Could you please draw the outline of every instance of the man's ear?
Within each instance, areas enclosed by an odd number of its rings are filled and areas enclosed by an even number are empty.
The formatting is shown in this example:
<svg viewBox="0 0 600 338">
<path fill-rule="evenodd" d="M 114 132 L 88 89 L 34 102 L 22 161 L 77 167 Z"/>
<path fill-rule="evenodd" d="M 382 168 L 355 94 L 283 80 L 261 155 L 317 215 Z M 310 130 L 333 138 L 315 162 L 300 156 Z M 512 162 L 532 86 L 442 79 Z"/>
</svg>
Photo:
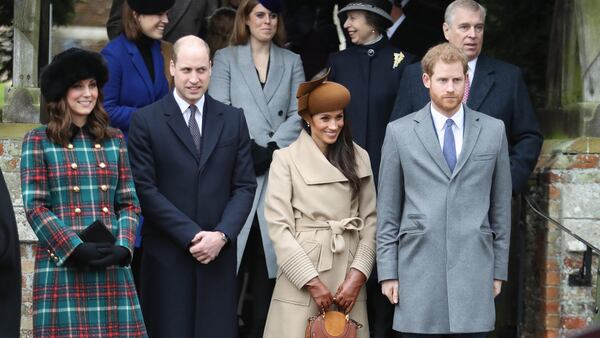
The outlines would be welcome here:
<svg viewBox="0 0 600 338">
<path fill-rule="evenodd" d="M 443 33 L 446 40 L 449 41 L 448 35 L 450 27 L 448 23 L 444 22 L 443 25 L 442 30 L 443 28 Z"/>
<path fill-rule="evenodd" d="M 430 76 L 427 73 L 423 73 L 422 78 L 423 84 L 425 87 L 429 89 L 431 86 L 431 80 Z"/>
<path fill-rule="evenodd" d="M 174 76 L 175 74 L 175 64 L 173 60 L 170 60 L 170 68 L 169 66 L 171 76 Z"/>
</svg>

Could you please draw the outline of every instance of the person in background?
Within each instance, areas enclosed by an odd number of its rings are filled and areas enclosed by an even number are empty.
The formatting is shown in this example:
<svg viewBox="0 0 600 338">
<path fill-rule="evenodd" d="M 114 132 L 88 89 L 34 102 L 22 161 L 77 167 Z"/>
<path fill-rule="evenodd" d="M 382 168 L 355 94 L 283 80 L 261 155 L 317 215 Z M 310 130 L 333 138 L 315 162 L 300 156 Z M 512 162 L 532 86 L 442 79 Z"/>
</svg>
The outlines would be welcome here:
<svg viewBox="0 0 600 338">
<path fill-rule="evenodd" d="M 351 129 L 344 110 L 350 101 L 350 93 L 345 87 L 337 83 L 325 81 L 326 75 L 318 79 L 301 84 L 298 93 L 298 111 L 303 120 L 304 129 L 296 141 L 287 148 L 275 151 L 269 178 L 265 206 L 265 213 L 280 272 L 277 278 L 265 329 L 265 338 L 296 338 L 305 337 L 304 332 L 308 318 L 335 304 L 353 319 L 364 325 L 358 332 L 358 338 L 369 338 L 369 330 L 367 317 L 365 284 L 372 268 L 375 256 L 374 246 L 376 215 L 374 178 L 367 152 L 352 141 Z"/>
<path fill-rule="evenodd" d="M 141 296 L 143 311 L 150 337 L 157 338 L 183 337 L 188 338 L 237 338 L 236 289 L 236 240 L 251 208 L 256 185 L 250 152 L 250 141 L 244 115 L 241 110 L 219 102 L 205 93 L 210 84 L 211 68 L 208 46 L 202 39 L 191 35 L 182 38 L 175 43 L 170 67 L 176 89 L 162 99 L 133 113 L 128 146 L 130 150 L 132 171 L 146 222 L 143 231 L 144 243 Z"/>
<path fill-rule="evenodd" d="M 104 106 L 109 115 L 111 126 L 119 128 L 127 138 L 131 116 L 134 111 L 160 99 L 168 93 L 169 86 L 164 71 L 164 59 L 161 49 L 161 41 L 168 21 L 166 12 L 173 4 L 175 0 L 155 0 L 151 1 L 133 0 L 128 0 L 123 6 L 123 32 L 116 38 L 110 41 L 101 52 L 108 64 L 109 76 L 107 83 L 103 86 L 104 100 Z M 140 218 L 140 223 L 137 230 L 132 268 L 137 288 L 141 286 L 140 273 L 140 261 L 142 249 L 142 240 L 141 231 L 143 227 L 143 218 Z"/>
<path fill-rule="evenodd" d="M 213 62 L 214 66 L 209 94 L 217 100 L 243 109 L 247 121 L 252 144 L 252 156 L 258 185 L 252 209 L 238 238 L 238 259 L 240 284 L 246 274 L 248 278 L 248 286 L 252 292 L 252 318 L 249 322 L 250 326 L 250 337 L 261 337 L 277 270 L 276 257 L 268 235 L 267 226 L 264 216 L 264 196 L 268 181 L 266 174 L 270 166 L 273 151 L 287 146 L 298 137 L 301 128 L 297 111 L 297 102 L 293 94 L 304 79 L 302 64 L 299 55 L 282 48 L 284 37 L 284 24 L 281 16 L 282 2 L 278 0 L 243 0 L 237 12 L 230 46 L 216 52 Z"/>
<path fill-rule="evenodd" d="M 390 15 L 391 3 L 387 0 L 363 0 L 359 1 L 351 1 L 339 11 L 340 20 L 352 41 L 351 47 L 331 55 L 329 61 L 331 72 L 330 79 L 347 87 L 353 97 L 345 111 L 346 118 L 350 123 L 354 141 L 368 152 L 376 182 L 380 163 L 381 146 L 383 142 L 385 127 L 389 121 L 397 90 L 403 71 L 413 60 L 413 56 L 395 48 L 391 45 L 385 33 L 387 28 L 392 24 Z M 372 334 L 375 338 L 391 337 L 392 333 L 391 324 L 393 308 L 380 293 L 375 270 L 373 275 L 369 280 L 367 287 L 369 295 L 369 316 Z"/>
<path fill-rule="evenodd" d="M 235 10 L 229 7 L 219 7 L 208 19 L 206 37 L 206 41 L 210 48 L 211 53 L 210 58 L 213 59 L 216 51 L 229 46 L 229 44 L 236 14 Z"/>
<path fill-rule="evenodd" d="M 0 308 L 2 309 L 3 317 L 0 321 L 0 337 L 13 338 L 18 338 L 20 334 L 21 310 L 21 263 L 18 234 L 14 211 L 9 192 L 2 172 L 0 169 L 0 286 Z"/>
<path fill-rule="evenodd" d="M 108 77 L 108 69 L 101 54 L 73 48 L 56 55 L 41 74 L 40 87 L 47 104 L 49 123 L 27 133 L 23 141 L 21 163 L 21 186 L 26 217 L 39 241 L 35 251 L 35 265 L 33 281 L 33 336 L 38 337 L 147 337 L 146 331 L 129 264 L 133 254 L 134 236 L 140 210 L 130 169 L 125 139 L 121 130 L 108 127 L 109 118 L 101 103 L 102 93 L 100 89 Z M 86 238 L 82 232 L 90 226 L 110 232 L 103 238 Z"/>
<path fill-rule="evenodd" d="M 174 44 L 182 36 L 191 35 L 204 36 L 205 28 L 205 20 L 219 7 L 219 0 L 176 0 L 168 13 L 168 17 L 169 23 L 165 26 L 164 33 L 164 40 Z M 109 18 L 106 24 L 107 31 L 109 39 L 111 40 L 119 36 L 122 31 L 122 8 L 126 0 L 113 0 L 110 11 Z M 138 2 L 150 5 L 157 1 L 153 0 L 138 0 Z"/>
<path fill-rule="evenodd" d="M 285 20 L 288 41 L 287 46 L 290 50 L 300 55 L 302 60 L 305 74 L 307 79 L 310 79 L 327 66 L 327 60 L 330 53 L 335 52 L 339 50 L 339 41 L 337 29 L 333 19 L 333 14 L 334 6 L 341 1 L 335 0 L 308 0 L 302 1 L 290 0 L 286 0 L 282 15 Z"/>
<path fill-rule="evenodd" d="M 443 18 L 445 7 L 451 2 L 448 0 L 393 0 L 393 5 L 391 13 L 393 21 L 393 25 L 387 29 L 387 35 L 390 41 L 393 46 L 413 55 L 420 60 L 429 48 L 441 42 L 445 41 L 443 33 L 439 30 L 439 26 L 443 24 Z"/>
</svg>

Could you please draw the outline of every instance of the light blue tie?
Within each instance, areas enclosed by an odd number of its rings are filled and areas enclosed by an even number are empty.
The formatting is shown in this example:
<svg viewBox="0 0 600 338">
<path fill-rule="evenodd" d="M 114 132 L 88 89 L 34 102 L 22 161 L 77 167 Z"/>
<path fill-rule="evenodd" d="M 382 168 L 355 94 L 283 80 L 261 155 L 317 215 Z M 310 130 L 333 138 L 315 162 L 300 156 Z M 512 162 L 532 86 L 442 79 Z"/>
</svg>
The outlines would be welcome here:
<svg viewBox="0 0 600 338">
<path fill-rule="evenodd" d="M 447 119 L 445 126 L 445 130 L 443 150 L 443 154 L 451 172 L 454 170 L 457 160 L 455 142 L 454 136 L 453 132 L 452 127 L 454 123 L 452 119 Z"/>
</svg>

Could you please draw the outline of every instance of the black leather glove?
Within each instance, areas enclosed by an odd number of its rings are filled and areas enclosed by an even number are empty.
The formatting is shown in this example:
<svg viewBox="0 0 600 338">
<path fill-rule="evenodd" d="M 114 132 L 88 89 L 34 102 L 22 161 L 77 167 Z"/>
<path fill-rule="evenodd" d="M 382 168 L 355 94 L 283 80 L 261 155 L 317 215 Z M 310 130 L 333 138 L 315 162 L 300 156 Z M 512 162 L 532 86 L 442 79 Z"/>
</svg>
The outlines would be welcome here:
<svg viewBox="0 0 600 338">
<path fill-rule="evenodd" d="M 129 265 L 130 261 L 130 253 L 128 249 L 124 247 L 116 245 L 112 245 L 104 248 L 99 248 L 98 250 L 103 256 L 97 259 L 89 261 L 90 266 L 98 268 L 104 268 L 115 265 L 124 266 Z"/>
<path fill-rule="evenodd" d="M 256 176 L 260 176 L 264 174 L 268 169 L 271 163 L 274 150 L 278 149 L 277 143 L 273 142 L 269 142 L 267 147 L 263 147 L 255 143 L 255 142 L 252 138 L 251 143 L 251 151 L 253 159 L 254 164 L 254 168 Z"/>
<path fill-rule="evenodd" d="M 111 243 L 103 243 L 83 242 L 82 244 L 78 245 L 69 257 L 66 262 L 65 262 L 67 266 L 75 266 L 82 267 L 87 265 L 90 261 L 102 258 L 105 255 L 98 250 L 106 248 L 111 247 Z"/>
</svg>

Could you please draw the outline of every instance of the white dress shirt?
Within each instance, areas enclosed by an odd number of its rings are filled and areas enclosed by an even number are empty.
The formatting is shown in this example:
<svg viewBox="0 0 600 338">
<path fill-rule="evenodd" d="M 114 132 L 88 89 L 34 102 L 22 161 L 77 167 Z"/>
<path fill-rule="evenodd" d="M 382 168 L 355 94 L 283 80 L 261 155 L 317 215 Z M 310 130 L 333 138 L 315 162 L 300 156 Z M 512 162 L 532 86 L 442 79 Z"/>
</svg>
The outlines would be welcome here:
<svg viewBox="0 0 600 338">
<path fill-rule="evenodd" d="M 454 123 L 452 129 L 454 136 L 456 151 L 456 157 L 458 161 L 462 148 L 463 141 L 464 125 L 464 111 L 462 103 L 459 109 L 450 119 L 452 119 Z M 442 151 L 444 146 L 445 126 L 446 122 L 449 118 L 444 115 L 435 109 L 436 108 L 431 104 L 431 113 L 435 128 Z"/>
<path fill-rule="evenodd" d="M 477 59 L 479 58 L 476 58 L 468 62 L 468 76 L 470 88 L 471 88 L 472 82 L 473 80 L 476 67 Z"/>
<path fill-rule="evenodd" d="M 178 94 L 176 89 L 174 89 L 174 96 L 175 100 L 179 107 L 183 115 L 185 122 L 189 127 L 189 121 L 191 114 L 190 108 L 190 104 L 188 103 L 182 98 Z M 195 104 L 197 111 L 195 115 L 195 119 L 199 128 L 201 135 L 202 133 L 202 118 L 205 98 L 204 94 Z"/>
</svg>

